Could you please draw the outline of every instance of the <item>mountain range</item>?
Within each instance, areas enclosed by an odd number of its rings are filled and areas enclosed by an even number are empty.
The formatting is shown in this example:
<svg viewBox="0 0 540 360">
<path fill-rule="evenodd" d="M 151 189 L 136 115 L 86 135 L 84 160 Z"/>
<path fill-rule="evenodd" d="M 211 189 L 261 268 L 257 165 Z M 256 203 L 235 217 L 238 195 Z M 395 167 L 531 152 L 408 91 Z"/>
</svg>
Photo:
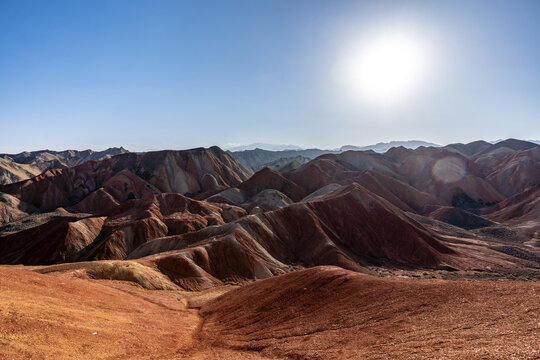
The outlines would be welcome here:
<svg viewBox="0 0 540 360">
<path fill-rule="evenodd" d="M 300 146 L 294 145 L 275 144 L 261 143 L 255 143 L 247 145 L 238 145 L 227 147 L 225 149 L 232 152 L 250 150 L 260 149 L 272 151 L 296 150 L 304 150 Z"/>
<path fill-rule="evenodd" d="M 413 141 L 395 141 L 360 147 L 351 145 L 345 145 L 336 149 L 321 149 L 315 148 L 309 149 L 305 149 L 292 145 L 275 145 L 258 143 L 243 147 L 241 146 L 227 149 L 236 159 L 245 166 L 250 168 L 256 171 L 266 166 L 279 170 L 281 169 L 283 165 L 294 161 L 296 165 L 301 165 L 318 156 L 325 154 L 337 154 L 348 150 L 365 151 L 385 152 L 393 147 L 402 146 L 408 148 L 414 149 L 420 146 L 433 146 L 438 147 L 439 145 L 422 141 L 411 140 Z"/>
<path fill-rule="evenodd" d="M 410 148 L 395 146 L 382 153 L 371 150 L 250 150 L 230 153 L 217 147 L 132 153 L 121 148 L 101 153 L 38 152 L 3 156 L 6 161 L 45 169 L 26 180 L 0 185 L 0 261 L 1 285 L 11 290 L 0 293 L 0 304 L 32 295 L 32 306 L 20 302 L 16 311 L 26 319 L 36 310 L 48 325 L 58 356 L 65 357 L 72 349 L 57 340 L 62 333 L 79 334 L 97 353 L 106 354 L 103 343 L 92 340 L 92 333 L 110 336 L 134 351 L 150 356 L 212 358 L 213 350 L 234 358 L 345 358 L 372 357 L 381 350 L 398 358 L 412 351 L 418 341 L 434 344 L 426 358 L 444 356 L 435 344 L 442 338 L 456 345 L 470 336 L 471 342 L 502 354 L 528 358 L 539 341 L 529 327 L 539 309 L 540 249 L 540 144 L 510 138 L 493 144 L 485 141 Z M 11 322 L 5 326 L 43 346 L 50 343 L 36 332 L 42 325 Z M 155 349 L 146 337 L 134 341 L 134 326 L 157 343 Z M 496 334 L 502 329 L 512 334 L 502 346 Z M 468 347 L 458 347 L 455 354 L 466 358 Z M 50 322 L 56 315 L 71 319 L 63 323 Z M 0 356 L 13 357 L 15 353 L 7 347 Z M 493 328 L 493 315 L 500 319 Z M 141 321 L 150 325 L 137 327 Z"/>
<path fill-rule="evenodd" d="M 21 181 L 40 174 L 45 171 L 51 169 L 72 167 L 83 163 L 90 160 L 100 160 L 108 158 L 112 156 L 129 152 L 125 149 L 121 147 L 119 148 L 111 148 L 101 151 L 86 150 L 82 151 L 73 150 L 57 151 L 46 150 L 29 152 L 24 152 L 16 154 L 0 154 L 0 184 L 4 184 Z"/>
</svg>

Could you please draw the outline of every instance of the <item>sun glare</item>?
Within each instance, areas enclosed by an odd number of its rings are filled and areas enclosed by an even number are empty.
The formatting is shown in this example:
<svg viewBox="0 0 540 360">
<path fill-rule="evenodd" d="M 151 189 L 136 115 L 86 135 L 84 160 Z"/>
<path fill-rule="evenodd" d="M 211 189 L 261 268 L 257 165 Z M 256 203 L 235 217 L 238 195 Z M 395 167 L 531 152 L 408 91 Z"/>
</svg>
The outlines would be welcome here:
<svg viewBox="0 0 540 360">
<path fill-rule="evenodd" d="M 412 34 L 403 32 L 392 32 L 380 34 L 366 41 L 346 59 L 344 69 L 343 78 L 348 84 L 353 93 L 368 102 L 385 105 L 402 101 L 414 93 L 421 86 L 427 72 L 428 62 L 428 55 L 425 46 L 420 39 Z"/>
</svg>

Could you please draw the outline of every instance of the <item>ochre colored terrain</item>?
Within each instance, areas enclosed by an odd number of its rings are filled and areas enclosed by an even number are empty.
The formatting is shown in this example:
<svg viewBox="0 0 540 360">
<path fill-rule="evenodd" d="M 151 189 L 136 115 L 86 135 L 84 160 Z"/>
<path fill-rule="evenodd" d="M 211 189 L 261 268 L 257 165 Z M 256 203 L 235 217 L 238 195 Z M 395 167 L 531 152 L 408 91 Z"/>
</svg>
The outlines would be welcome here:
<svg viewBox="0 0 540 360">
<path fill-rule="evenodd" d="M 335 267 L 317 267 L 259 281 L 239 288 L 215 288 L 206 293 L 146 290 L 124 282 L 69 279 L 0 267 L 0 358 L 5 359 L 204 359 L 357 359 L 361 358 L 378 359 L 397 358 L 426 359 L 441 358 L 464 359 L 535 359 L 540 355 L 540 284 L 534 282 L 421 280 L 397 278 L 381 278 L 360 274 Z"/>
<path fill-rule="evenodd" d="M 195 309 L 187 309 L 187 297 L 184 292 L 172 291 L 151 291 L 123 282 L 81 280 L 55 277 L 22 270 L 17 270 L 0 267 L 0 359 L 182 359 L 187 357 L 194 359 L 219 359 L 234 358 L 243 359 L 260 358 L 249 353 L 243 355 L 238 351 L 208 347 L 197 339 L 202 321 Z"/>
</svg>

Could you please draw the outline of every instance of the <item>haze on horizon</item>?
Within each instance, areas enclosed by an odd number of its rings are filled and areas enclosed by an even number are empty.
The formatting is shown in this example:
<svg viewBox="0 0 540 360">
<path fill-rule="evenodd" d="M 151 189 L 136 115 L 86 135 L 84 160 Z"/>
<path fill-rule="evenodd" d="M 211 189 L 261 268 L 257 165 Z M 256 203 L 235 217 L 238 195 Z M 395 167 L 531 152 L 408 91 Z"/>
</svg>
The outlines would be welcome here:
<svg viewBox="0 0 540 360">
<path fill-rule="evenodd" d="M 28 1 L 2 0 L 0 8 L 0 152 L 14 153 L 26 150 L 101 149 L 118 145 L 136 151 L 217 145 L 263 143 L 292 144 L 304 147 L 333 148 L 348 144 L 360 146 L 395 140 L 422 140 L 440 144 L 509 138 L 540 139 L 540 3 L 536 1 L 303 1 L 81 1 Z"/>
</svg>

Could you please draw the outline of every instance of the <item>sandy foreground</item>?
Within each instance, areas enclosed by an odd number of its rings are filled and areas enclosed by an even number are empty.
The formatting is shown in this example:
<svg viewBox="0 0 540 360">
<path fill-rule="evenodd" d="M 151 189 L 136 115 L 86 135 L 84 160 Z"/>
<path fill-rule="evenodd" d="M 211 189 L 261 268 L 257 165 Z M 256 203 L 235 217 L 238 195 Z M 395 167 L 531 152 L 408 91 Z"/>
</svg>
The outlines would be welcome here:
<svg viewBox="0 0 540 360">
<path fill-rule="evenodd" d="M 387 358 L 414 359 L 540 359 L 540 284 L 536 282 L 502 281 L 380 278 L 348 271 L 335 267 L 320 267 L 299 271 L 238 287 L 221 287 L 201 292 L 147 290 L 128 282 L 100 280 L 71 279 L 4 267 L 0 267 L 0 359 L 248 359 L 271 358 L 310 359 L 383 359 Z"/>
</svg>

